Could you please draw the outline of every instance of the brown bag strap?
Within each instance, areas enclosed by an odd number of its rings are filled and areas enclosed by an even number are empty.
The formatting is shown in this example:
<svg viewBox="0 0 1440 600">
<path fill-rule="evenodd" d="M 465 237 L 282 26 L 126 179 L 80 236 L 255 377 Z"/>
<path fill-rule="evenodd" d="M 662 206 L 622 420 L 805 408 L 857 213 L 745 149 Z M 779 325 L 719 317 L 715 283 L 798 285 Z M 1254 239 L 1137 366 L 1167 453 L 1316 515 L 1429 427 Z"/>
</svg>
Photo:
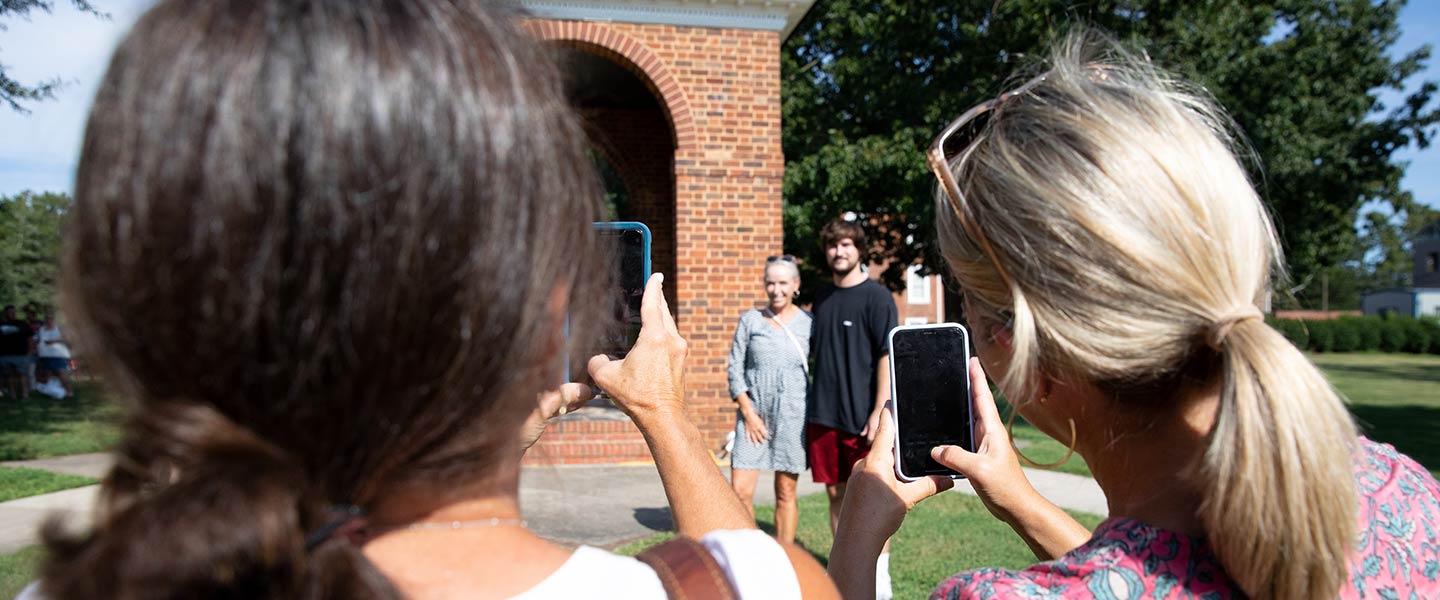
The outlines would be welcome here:
<svg viewBox="0 0 1440 600">
<path fill-rule="evenodd" d="M 658 575 L 670 600 L 736 600 L 737 596 L 727 577 L 716 560 L 703 545 L 692 539 L 678 536 L 670 540 L 652 547 L 639 554 L 636 558 L 650 566 Z"/>
</svg>

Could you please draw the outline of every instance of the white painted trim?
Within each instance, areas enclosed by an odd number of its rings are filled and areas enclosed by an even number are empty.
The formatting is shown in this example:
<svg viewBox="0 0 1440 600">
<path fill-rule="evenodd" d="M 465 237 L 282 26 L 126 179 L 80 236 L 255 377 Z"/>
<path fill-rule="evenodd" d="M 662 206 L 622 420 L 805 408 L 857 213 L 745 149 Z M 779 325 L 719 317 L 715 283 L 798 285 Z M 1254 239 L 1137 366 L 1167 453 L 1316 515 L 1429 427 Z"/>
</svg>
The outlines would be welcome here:
<svg viewBox="0 0 1440 600">
<path fill-rule="evenodd" d="M 933 283 L 929 276 L 921 277 L 918 273 L 921 265 L 912 265 L 906 269 L 906 304 L 911 305 L 923 305 L 932 303 L 932 295 Z"/>
<path fill-rule="evenodd" d="M 813 5 L 814 0 L 514 0 L 536 17 L 549 19 L 652 24 L 775 31 L 779 32 L 784 40 Z"/>
<path fill-rule="evenodd" d="M 935 297 L 936 315 L 936 322 L 939 323 L 945 322 L 945 298 L 944 283 L 940 275 L 936 274 L 932 274 L 933 280 L 933 288 Z"/>
</svg>

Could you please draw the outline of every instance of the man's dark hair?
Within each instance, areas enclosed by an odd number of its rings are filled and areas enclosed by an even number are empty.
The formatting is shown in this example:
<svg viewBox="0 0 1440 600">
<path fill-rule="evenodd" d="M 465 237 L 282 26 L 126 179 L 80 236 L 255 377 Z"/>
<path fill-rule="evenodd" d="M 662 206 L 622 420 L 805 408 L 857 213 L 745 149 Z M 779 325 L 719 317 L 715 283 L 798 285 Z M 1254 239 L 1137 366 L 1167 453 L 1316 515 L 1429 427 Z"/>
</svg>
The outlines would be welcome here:
<svg viewBox="0 0 1440 600">
<path fill-rule="evenodd" d="M 824 247 L 829 247 L 844 239 L 850 239 L 856 247 L 860 249 L 862 255 L 867 249 L 866 240 L 864 228 L 855 222 L 842 219 L 837 219 L 826 224 L 819 234 Z"/>
<path fill-rule="evenodd" d="M 610 261 L 590 224 L 601 217 L 599 186 L 557 74 L 542 45 L 520 31 L 508 4 L 476 0 L 164 0 L 142 17 L 119 47 L 97 94 L 84 138 L 62 267 L 62 310 L 108 383 L 126 400 L 129 412 L 115 467 L 105 479 L 94 530 L 81 536 L 50 528 L 42 588 L 47 598 L 370 598 L 399 596 L 359 550 L 336 535 L 307 545 L 307 536 L 334 520 L 333 506 L 373 507 L 380 499 L 413 492 L 446 494 L 482 488 L 516 456 L 519 431 L 538 394 L 557 383 L 555 291 L 566 291 L 572 336 L 586 336 L 607 318 L 609 282 Z"/>
<path fill-rule="evenodd" d="M 12 311 L 16 309 L 15 305 L 8 304 L 3 307 L 3 309 L 0 309 L 0 312 L 7 312 Z"/>
</svg>

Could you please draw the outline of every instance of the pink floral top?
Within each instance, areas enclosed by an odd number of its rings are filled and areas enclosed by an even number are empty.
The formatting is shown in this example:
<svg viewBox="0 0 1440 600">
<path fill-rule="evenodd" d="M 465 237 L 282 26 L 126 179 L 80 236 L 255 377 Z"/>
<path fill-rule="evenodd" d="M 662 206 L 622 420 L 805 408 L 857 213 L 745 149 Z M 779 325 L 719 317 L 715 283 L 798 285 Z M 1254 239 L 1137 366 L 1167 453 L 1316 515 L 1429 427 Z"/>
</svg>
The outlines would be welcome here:
<svg viewBox="0 0 1440 600">
<path fill-rule="evenodd" d="M 1097 598 L 1101 599 L 1242 598 L 1246 597 L 1228 577 L 1205 540 L 1163 530 L 1129 518 L 1117 517 L 1102 522 L 1089 542 L 1057 559 L 1018 571 L 988 568 L 964 572 L 945 580 L 932 594 L 932 599 L 1004 598 L 1041 599 Z M 1355 472 L 1359 495 L 1359 530 L 1355 548 L 1348 562 L 1349 583 L 1340 589 L 1340 598 L 1377 598 L 1399 600 L 1440 598 L 1440 486 L 1428 471 L 1390 446 L 1362 438 Z"/>
</svg>

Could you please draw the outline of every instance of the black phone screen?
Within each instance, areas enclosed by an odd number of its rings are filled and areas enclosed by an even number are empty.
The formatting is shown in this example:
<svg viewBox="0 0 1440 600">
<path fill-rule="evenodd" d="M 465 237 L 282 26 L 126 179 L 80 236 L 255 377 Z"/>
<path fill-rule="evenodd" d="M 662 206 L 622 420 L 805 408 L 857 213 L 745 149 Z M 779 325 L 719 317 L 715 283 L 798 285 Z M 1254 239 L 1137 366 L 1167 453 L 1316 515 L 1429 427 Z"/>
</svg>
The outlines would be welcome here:
<svg viewBox="0 0 1440 600">
<path fill-rule="evenodd" d="M 969 355 L 967 333 L 958 325 L 948 324 L 944 326 L 895 330 L 891 338 L 891 356 L 898 437 L 896 445 L 900 470 L 905 476 L 913 478 L 925 475 L 958 475 L 955 471 L 939 464 L 930 455 L 931 449 L 939 445 L 955 445 L 973 451 L 970 382 L 967 371 Z"/>
<path fill-rule="evenodd" d="M 617 309 L 616 320 L 624 331 L 623 339 L 618 339 L 619 344 L 605 350 L 618 350 L 618 356 L 623 356 L 632 346 L 638 335 L 641 323 L 641 306 L 648 275 L 646 267 L 649 249 L 646 245 L 644 232 L 634 229 L 598 229 L 601 239 L 615 248 L 616 269 L 615 276 L 618 297 L 614 299 Z"/>
<path fill-rule="evenodd" d="M 571 348 L 567 380 L 589 383 L 587 364 L 591 356 L 602 353 L 616 359 L 625 356 L 638 338 L 642 323 L 641 312 L 642 299 L 649 273 L 649 245 L 646 232 L 636 226 L 597 224 L 596 231 L 605 250 L 614 260 L 611 295 L 596 300 L 609 304 L 612 318 L 595 339 L 568 341 Z"/>
</svg>

